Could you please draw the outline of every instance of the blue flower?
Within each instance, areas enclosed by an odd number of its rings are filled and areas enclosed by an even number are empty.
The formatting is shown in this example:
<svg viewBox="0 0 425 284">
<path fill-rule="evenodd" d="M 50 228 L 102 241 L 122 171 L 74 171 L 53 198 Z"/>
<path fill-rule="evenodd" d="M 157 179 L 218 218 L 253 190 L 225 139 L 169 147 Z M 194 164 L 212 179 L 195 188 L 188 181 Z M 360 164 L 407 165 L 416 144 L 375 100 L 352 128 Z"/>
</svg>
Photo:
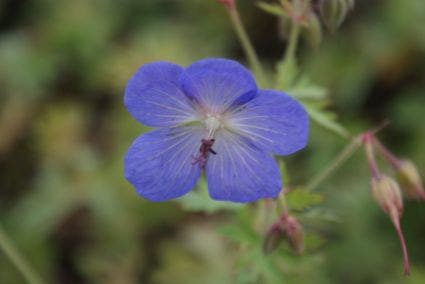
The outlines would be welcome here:
<svg viewBox="0 0 425 284">
<path fill-rule="evenodd" d="M 278 166 L 272 155 L 288 155 L 305 147 L 308 137 L 308 117 L 303 107 L 296 101 L 287 95 L 278 91 L 257 89 L 256 82 L 248 70 L 235 61 L 223 59 L 205 59 L 196 62 L 186 68 L 167 62 L 154 62 L 142 66 L 129 81 L 126 88 L 124 102 L 127 109 L 136 120 L 148 126 L 157 128 L 138 137 L 129 148 L 124 160 L 125 176 L 141 196 L 152 201 L 163 201 L 182 196 L 194 187 L 202 172 L 205 171 L 209 194 L 213 199 L 237 202 L 250 202 L 262 198 L 272 198 L 277 196 L 282 187 Z"/>
</svg>

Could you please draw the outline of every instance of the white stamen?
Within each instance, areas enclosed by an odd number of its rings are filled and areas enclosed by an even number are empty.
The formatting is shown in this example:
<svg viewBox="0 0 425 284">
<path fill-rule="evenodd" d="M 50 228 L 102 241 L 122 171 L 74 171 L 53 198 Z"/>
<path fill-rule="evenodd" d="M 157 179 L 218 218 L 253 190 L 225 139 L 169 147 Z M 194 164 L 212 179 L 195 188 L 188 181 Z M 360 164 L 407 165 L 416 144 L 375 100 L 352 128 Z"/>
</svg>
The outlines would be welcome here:
<svg viewBox="0 0 425 284">
<path fill-rule="evenodd" d="M 213 138 L 216 131 L 217 130 L 222 126 L 222 124 L 219 117 L 215 115 L 210 115 L 209 113 L 204 121 L 205 125 L 205 126 L 208 131 L 208 135 L 207 139 L 211 139 Z"/>
</svg>

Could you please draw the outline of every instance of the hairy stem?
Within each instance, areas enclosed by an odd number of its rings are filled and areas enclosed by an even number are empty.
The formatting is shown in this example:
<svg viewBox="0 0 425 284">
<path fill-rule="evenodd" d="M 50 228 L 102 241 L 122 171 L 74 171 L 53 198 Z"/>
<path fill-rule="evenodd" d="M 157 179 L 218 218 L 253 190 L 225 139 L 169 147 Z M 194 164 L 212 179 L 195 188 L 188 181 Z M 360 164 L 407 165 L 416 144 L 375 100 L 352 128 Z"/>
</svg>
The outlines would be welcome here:
<svg viewBox="0 0 425 284">
<path fill-rule="evenodd" d="M 363 135 L 363 142 L 365 146 L 365 151 L 369 169 L 372 177 L 378 180 L 381 176 L 379 169 L 377 165 L 373 149 L 373 145 L 372 143 L 374 138 L 372 133 L 368 131 L 364 134 Z"/>
<path fill-rule="evenodd" d="M 289 62 L 287 61 L 295 60 L 295 53 L 298 43 L 300 28 L 298 23 L 294 21 L 292 21 L 292 22 L 288 43 L 284 57 L 284 62 Z"/>
<path fill-rule="evenodd" d="M 258 79 L 263 83 L 265 79 L 265 75 L 262 67 L 258 57 L 254 48 L 250 40 L 242 22 L 238 11 L 236 5 L 227 7 L 227 9 L 235 31 L 239 39 L 243 49 L 247 57 L 248 61 L 254 72 L 259 78 Z"/>
<path fill-rule="evenodd" d="M 397 169 L 400 165 L 401 161 L 384 146 L 379 140 L 374 137 L 373 138 L 373 142 L 378 151 L 380 152 L 384 159 L 385 159 L 390 163 L 393 168 Z"/>
<path fill-rule="evenodd" d="M 410 274 L 410 270 L 409 259 L 406 245 L 403 233 L 401 229 L 399 217 L 398 213 L 394 210 L 393 209 L 390 213 L 390 217 L 393 224 L 395 228 L 400 241 L 400 244 L 402 249 L 404 266 L 404 271 L 405 275 L 409 275 Z"/>
<path fill-rule="evenodd" d="M 360 147 L 361 143 L 361 137 L 355 137 L 329 164 L 325 169 L 312 178 L 310 182 L 304 188 L 309 191 L 313 190 L 327 178 L 333 174 L 344 162 L 350 158 L 355 151 Z"/>
<path fill-rule="evenodd" d="M 7 236 L 4 230 L 0 226 L 0 248 L 13 264 L 22 275 L 28 283 L 33 284 L 40 284 L 44 282 L 41 279 L 37 274 L 34 269 L 32 269 L 28 263 L 18 251 L 14 246 L 11 241 Z"/>
<path fill-rule="evenodd" d="M 286 194 L 283 189 L 282 190 L 277 198 L 276 203 L 277 204 L 276 211 L 278 216 L 281 216 L 282 214 L 287 215 L 289 214 L 289 209 L 287 203 L 285 194 Z"/>
</svg>

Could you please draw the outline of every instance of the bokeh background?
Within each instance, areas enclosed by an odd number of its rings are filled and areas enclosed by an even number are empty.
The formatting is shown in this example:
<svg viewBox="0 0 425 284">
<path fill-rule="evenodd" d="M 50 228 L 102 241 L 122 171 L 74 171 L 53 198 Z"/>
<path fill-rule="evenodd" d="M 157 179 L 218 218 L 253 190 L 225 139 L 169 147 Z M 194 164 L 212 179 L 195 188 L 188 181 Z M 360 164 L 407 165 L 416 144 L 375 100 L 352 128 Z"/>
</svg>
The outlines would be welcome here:
<svg viewBox="0 0 425 284">
<path fill-rule="evenodd" d="M 213 0 L 0 0 L 0 225 L 27 260 L 48 283 L 237 283 L 253 283 L 239 276 L 245 269 L 238 259 L 242 258 L 236 244 L 217 231 L 218 226 L 235 224 L 234 213 L 223 211 L 212 213 L 189 210 L 180 202 L 150 203 L 138 197 L 123 177 L 123 155 L 134 138 L 147 129 L 132 119 L 122 104 L 125 82 L 141 64 L 156 60 L 166 60 L 186 65 L 195 60 L 207 57 L 227 57 L 246 62 L 224 9 Z M 358 2 L 341 28 L 334 33 L 325 33 L 323 42 L 315 48 L 303 41 L 298 54 L 302 68 L 316 84 L 330 88 L 332 104 L 342 123 L 353 132 L 376 125 L 388 118 L 391 123 L 378 135 L 397 155 L 411 157 L 425 176 L 425 26 L 425 0 L 373 0 Z M 402 258 L 397 237 L 389 220 L 372 201 L 368 187 L 369 177 L 363 153 L 358 153 L 316 190 L 324 194 L 325 200 L 321 207 L 335 216 L 337 221 L 315 224 L 324 241 L 318 249 L 304 257 L 289 257 L 284 279 L 289 283 L 425 283 L 425 204 L 406 201 L 402 222 L 412 263 L 412 276 L 402 277 Z M 272 71 L 274 62 L 282 56 L 285 47 L 277 19 L 258 9 L 253 0 L 239 2 L 244 22 L 265 65 Z M 303 183 L 326 165 L 347 142 L 313 124 L 308 149 L 290 157 L 288 164 L 294 183 Z M 0 283 L 26 283 L 5 255 L 0 251 Z"/>
</svg>

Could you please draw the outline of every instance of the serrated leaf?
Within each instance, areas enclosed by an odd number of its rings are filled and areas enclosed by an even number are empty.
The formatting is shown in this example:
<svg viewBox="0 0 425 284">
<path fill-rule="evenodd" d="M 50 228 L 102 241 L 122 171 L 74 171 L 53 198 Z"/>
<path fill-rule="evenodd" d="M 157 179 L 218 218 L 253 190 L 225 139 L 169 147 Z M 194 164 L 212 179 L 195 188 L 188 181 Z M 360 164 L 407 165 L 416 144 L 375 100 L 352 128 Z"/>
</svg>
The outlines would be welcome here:
<svg viewBox="0 0 425 284">
<path fill-rule="evenodd" d="M 238 284 L 244 284 L 255 283 L 257 278 L 258 278 L 258 272 L 252 269 L 240 269 L 236 272 L 236 276 L 235 283 Z"/>
<path fill-rule="evenodd" d="M 345 138 L 349 137 L 349 132 L 341 125 L 335 121 L 335 114 L 331 112 L 323 110 L 317 106 L 313 105 L 314 104 L 305 103 L 304 106 L 306 109 L 311 119 L 318 124 L 323 127 Z"/>
<path fill-rule="evenodd" d="M 298 188 L 291 191 L 286 194 L 286 199 L 289 207 L 293 210 L 303 210 L 317 204 L 322 203 L 323 199 L 322 195 L 301 189 Z"/>
<path fill-rule="evenodd" d="M 324 222 L 341 223 L 342 221 L 341 217 L 339 216 L 334 212 L 333 211 L 322 208 L 313 208 L 307 212 L 304 212 L 302 216 L 302 223 L 305 224 L 309 224 L 310 226 L 320 224 L 320 222 Z"/>
<path fill-rule="evenodd" d="M 285 91 L 293 87 L 295 83 L 297 77 L 299 73 L 295 58 L 288 58 L 288 59 L 278 63 L 277 68 L 276 89 L 280 90 Z"/>
<path fill-rule="evenodd" d="M 267 13 L 277 16 L 286 16 L 286 14 L 282 8 L 283 7 L 278 4 L 274 4 L 263 2 L 258 2 L 257 1 L 256 6 Z"/>
<path fill-rule="evenodd" d="M 254 229 L 252 225 L 252 220 L 254 217 L 251 210 L 245 206 L 240 210 L 236 212 L 235 219 L 231 224 L 227 224 L 219 227 L 218 232 L 232 240 L 237 242 L 241 242 L 248 243 L 260 246 L 261 242 L 261 238 Z"/>
<path fill-rule="evenodd" d="M 257 235 L 252 231 L 248 230 L 242 226 L 234 224 L 230 224 L 232 225 L 225 225 L 218 228 L 219 233 L 233 241 L 243 243 L 256 243 L 258 239 Z"/>
<path fill-rule="evenodd" d="M 313 84 L 307 77 L 303 76 L 297 82 L 291 89 L 287 91 L 289 95 L 290 95 L 295 98 L 299 99 L 316 100 L 324 100 L 326 99 L 328 95 L 328 91 L 326 88 Z"/>
<path fill-rule="evenodd" d="M 305 87 L 296 87 L 292 89 L 287 91 L 292 97 L 299 99 L 317 100 L 326 99 L 327 94 L 327 90 L 324 88 L 319 86 L 313 85 Z"/>
<path fill-rule="evenodd" d="M 212 199 L 208 194 L 206 183 L 204 179 L 199 181 L 198 188 L 190 192 L 181 198 L 177 200 L 182 206 L 185 210 L 197 212 L 204 212 L 212 214 L 213 213 L 224 210 L 236 210 L 241 208 L 243 204 L 228 202 L 220 201 L 216 201 Z"/>
<path fill-rule="evenodd" d="M 268 256 L 263 255 L 263 253 L 259 249 L 257 255 L 254 259 L 254 261 L 259 270 L 266 280 L 266 283 L 282 283 L 283 279 L 283 275 L 281 270 L 276 264 L 273 258 Z"/>
</svg>

